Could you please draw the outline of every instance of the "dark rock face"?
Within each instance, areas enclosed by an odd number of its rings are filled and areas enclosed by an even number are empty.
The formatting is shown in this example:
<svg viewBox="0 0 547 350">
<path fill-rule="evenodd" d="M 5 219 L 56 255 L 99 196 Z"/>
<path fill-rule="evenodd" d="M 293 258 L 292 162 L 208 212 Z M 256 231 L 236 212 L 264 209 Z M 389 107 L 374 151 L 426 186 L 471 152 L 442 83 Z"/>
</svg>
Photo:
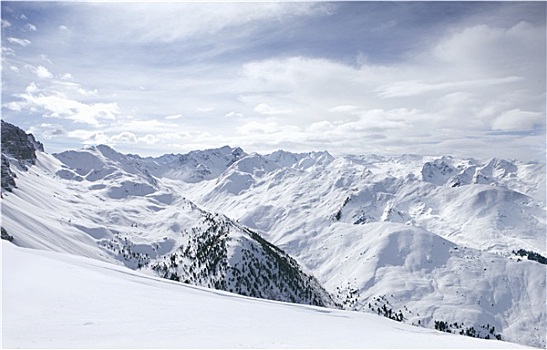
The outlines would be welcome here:
<svg viewBox="0 0 547 350">
<path fill-rule="evenodd" d="M 2 240 L 13 241 L 14 237 L 8 234 L 6 230 L 2 227 L 1 228 L 1 238 Z"/>
<path fill-rule="evenodd" d="M 1 147 L 2 151 L 1 166 L 1 188 L 10 191 L 15 187 L 15 175 L 10 168 L 9 158 L 15 158 L 19 163 L 22 169 L 27 169 L 27 165 L 33 165 L 36 161 L 36 151 L 44 151 L 43 144 L 37 141 L 32 134 L 28 134 L 18 127 L 2 120 L 1 123 Z"/>
<path fill-rule="evenodd" d="M 16 176 L 11 170 L 8 158 L 3 154 L 1 156 L 1 188 L 11 192 L 14 187 L 16 187 L 16 184 L 14 179 Z"/>
<path fill-rule="evenodd" d="M 7 122 L 1 121 L 1 139 L 2 153 L 11 155 L 20 161 L 29 161 L 33 164 L 35 164 L 36 156 L 35 151 L 44 151 L 42 143 L 36 141 L 32 134 L 27 134 L 20 128 Z"/>
</svg>

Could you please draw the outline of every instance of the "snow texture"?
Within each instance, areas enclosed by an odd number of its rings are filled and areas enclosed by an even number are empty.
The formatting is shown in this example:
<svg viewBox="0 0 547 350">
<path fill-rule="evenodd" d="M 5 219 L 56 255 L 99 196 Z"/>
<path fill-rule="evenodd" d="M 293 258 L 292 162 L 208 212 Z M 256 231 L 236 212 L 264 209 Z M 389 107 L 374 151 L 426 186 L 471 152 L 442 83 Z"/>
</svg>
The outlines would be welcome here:
<svg viewBox="0 0 547 350">
<path fill-rule="evenodd" d="M 260 300 L 174 282 L 141 274 L 123 267 L 72 255 L 20 248 L 6 242 L 2 243 L 3 287 L 2 299 L 3 305 L 2 339 L 4 348 L 273 348 L 442 348 L 448 346 L 452 348 L 525 348 L 516 344 L 463 337 L 405 325 L 369 314 Z"/>
</svg>

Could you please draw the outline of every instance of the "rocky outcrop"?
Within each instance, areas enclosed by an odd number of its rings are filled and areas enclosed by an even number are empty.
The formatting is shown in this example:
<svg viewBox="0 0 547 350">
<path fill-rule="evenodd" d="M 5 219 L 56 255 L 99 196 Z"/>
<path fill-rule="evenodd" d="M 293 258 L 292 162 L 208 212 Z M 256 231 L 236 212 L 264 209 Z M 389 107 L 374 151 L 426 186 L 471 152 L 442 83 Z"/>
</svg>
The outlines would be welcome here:
<svg viewBox="0 0 547 350">
<path fill-rule="evenodd" d="M 16 187 L 16 184 L 14 179 L 16 176 L 11 170 L 8 158 L 3 154 L 1 156 L 1 185 L 2 189 L 6 190 L 11 192 L 14 187 Z"/>
<path fill-rule="evenodd" d="M 6 230 L 2 227 L 1 228 L 1 238 L 2 240 L 6 240 L 10 242 L 13 241 L 14 237 L 8 234 Z"/>
<path fill-rule="evenodd" d="M 28 134 L 18 127 L 2 120 L 1 123 L 1 146 L 2 150 L 1 167 L 1 185 L 2 189 L 9 191 L 16 187 L 15 176 L 10 167 L 10 159 L 17 161 L 19 166 L 25 171 L 29 165 L 34 165 L 36 161 L 36 151 L 44 151 L 43 144 L 35 139 L 32 134 Z"/>
</svg>

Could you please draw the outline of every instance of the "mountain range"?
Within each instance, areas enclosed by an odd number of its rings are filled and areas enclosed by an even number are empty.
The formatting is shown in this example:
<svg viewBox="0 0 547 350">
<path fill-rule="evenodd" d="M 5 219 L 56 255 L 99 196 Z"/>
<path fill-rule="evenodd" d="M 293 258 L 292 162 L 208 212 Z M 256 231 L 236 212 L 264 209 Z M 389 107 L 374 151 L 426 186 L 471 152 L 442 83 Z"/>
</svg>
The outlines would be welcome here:
<svg viewBox="0 0 547 350">
<path fill-rule="evenodd" d="M 14 125 L 2 121 L 2 237 L 21 247 L 64 253 L 121 265 L 146 275 L 258 298 L 377 314 L 402 323 L 480 338 L 496 339 L 537 347 L 545 347 L 546 311 L 546 250 L 545 163 L 500 159 L 478 160 L 448 157 L 356 155 L 333 156 L 327 152 L 294 153 L 281 150 L 263 155 L 229 147 L 150 157 L 120 153 L 105 144 L 53 154 L 45 153 L 43 145 Z"/>
</svg>

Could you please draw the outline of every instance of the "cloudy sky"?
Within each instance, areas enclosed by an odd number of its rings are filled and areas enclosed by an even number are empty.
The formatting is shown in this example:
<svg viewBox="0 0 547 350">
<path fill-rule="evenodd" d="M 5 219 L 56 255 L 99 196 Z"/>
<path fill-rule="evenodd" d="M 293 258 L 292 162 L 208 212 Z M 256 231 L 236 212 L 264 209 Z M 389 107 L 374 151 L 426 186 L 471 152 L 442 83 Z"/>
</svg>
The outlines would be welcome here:
<svg viewBox="0 0 547 350">
<path fill-rule="evenodd" d="M 545 160 L 546 138 L 546 2 L 354 2 L 124 3 L 16 2 L 2 1 L 2 118 L 36 135 L 50 153 L 92 144 L 109 144 L 121 152 L 156 155 L 231 145 L 252 152 L 264 153 L 280 149 L 295 151 L 327 150 L 334 154 L 446 154 L 475 158 L 496 157 Z"/>
</svg>

